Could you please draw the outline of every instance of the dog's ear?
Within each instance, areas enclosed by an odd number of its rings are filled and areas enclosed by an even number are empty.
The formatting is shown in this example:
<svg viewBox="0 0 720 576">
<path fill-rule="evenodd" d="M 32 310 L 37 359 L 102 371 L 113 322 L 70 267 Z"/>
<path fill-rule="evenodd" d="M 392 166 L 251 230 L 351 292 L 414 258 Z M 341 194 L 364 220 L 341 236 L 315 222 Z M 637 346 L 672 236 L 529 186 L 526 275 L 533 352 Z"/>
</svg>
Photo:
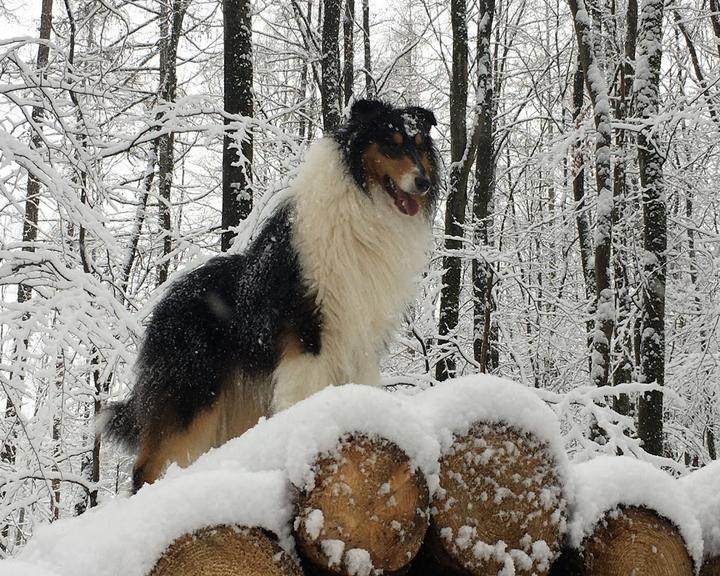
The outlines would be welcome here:
<svg viewBox="0 0 720 576">
<path fill-rule="evenodd" d="M 404 115 L 413 121 L 417 128 L 424 133 L 429 133 L 431 127 L 438 125 L 436 119 L 432 111 L 421 107 L 412 106 L 405 109 Z"/>
<path fill-rule="evenodd" d="M 352 106 L 350 113 L 350 118 L 361 122 L 370 120 L 376 117 L 381 113 L 386 110 L 387 106 L 382 102 L 378 100 L 370 100 L 362 99 L 355 102 Z"/>
</svg>

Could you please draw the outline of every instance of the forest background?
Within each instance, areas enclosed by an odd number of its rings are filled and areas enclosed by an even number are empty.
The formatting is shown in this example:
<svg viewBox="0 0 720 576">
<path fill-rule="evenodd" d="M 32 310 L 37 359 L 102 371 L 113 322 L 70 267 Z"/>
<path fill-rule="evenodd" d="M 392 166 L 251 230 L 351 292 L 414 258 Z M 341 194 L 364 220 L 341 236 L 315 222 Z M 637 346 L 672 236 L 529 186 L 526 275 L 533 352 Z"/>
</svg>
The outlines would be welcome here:
<svg viewBox="0 0 720 576">
<path fill-rule="evenodd" d="M 132 383 L 132 366 L 145 321 L 169 280 L 221 251 L 241 251 L 287 186 L 309 142 L 333 130 L 354 98 L 378 97 L 395 104 L 418 104 L 432 109 L 440 122 L 433 134 L 441 153 L 445 186 L 434 225 L 435 247 L 415 305 L 410 311 L 383 367 L 387 387 L 427 386 L 456 375 L 486 371 L 533 386 L 560 416 L 568 453 L 577 461 L 602 453 L 635 455 L 679 474 L 716 458 L 720 415 L 719 285 L 720 247 L 718 184 L 720 173 L 720 11 L 717 0 L 535 0 L 400 0 L 388 5 L 356 0 L 37 0 L 31 3 L 0 1 L 0 331 L 0 558 L 21 549 L 38 524 L 81 513 L 127 487 L 128 456 L 103 441 L 94 428 L 95 416 L 107 401 L 124 396 Z"/>
</svg>

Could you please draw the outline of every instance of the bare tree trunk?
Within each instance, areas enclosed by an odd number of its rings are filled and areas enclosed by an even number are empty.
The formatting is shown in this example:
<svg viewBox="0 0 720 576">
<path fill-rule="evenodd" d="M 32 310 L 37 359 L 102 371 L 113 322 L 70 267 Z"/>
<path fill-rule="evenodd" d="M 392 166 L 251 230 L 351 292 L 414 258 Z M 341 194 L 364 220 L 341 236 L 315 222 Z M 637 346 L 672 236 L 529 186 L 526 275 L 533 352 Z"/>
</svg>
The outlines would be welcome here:
<svg viewBox="0 0 720 576">
<path fill-rule="evenodd" d="M 339 56 L 339 29 L 341 6 L 341 0 L 325 0 L 322 35 L 322 87 L 321 91 L 323 120 L 323 126 L 326 134 L 334 132 L 340 124 L 340 79 Z"/>
<path fill-rule="evenodd" d="M 582 142 L 578 141 L 575 146 L 573 162 L 575 175 L 573 179 L 573 196 L 575 204 L 575 213 L 581 259 L 581 265 L 584 281 L 586 302 L 590 302 L 596 292 L 595 285 L 593 247 L 589 220 L 587 210 L 585 182 L 586 178 L 584 165 L 585 161 Z M 579 129 L 584 100 L 584 74 L 579 55 L 574 75 L 573 84 L 573 118 L 575 129 Z M 587 351 L 592 351 L 593 320 L 589 318 L 586 322 Z M 592 372 L 592 356 L 589 354 L 589 371 Z"/>
<path fill-rule="evenodd" d="M 644 382 L 664 386 L 665 354 L 665 308 L 667 225 L 666 200 L 663 179 L 664 158 L 653 121 L 659 113 L 659 82 L 662 53 L 661 41 L 664 5 L 662 0 L 643 0 L 639 30 L 637 66 L 635 82 L 636 112 L 642 123 L 638 138 L 638 155 L 642 195 L 644 229 L 643 233 L 644 261 L 641 356 L 641 377 Z M 638 433 L 643 442 L 644 449 L 652 454 L 661 455 L 663 451 L 663 396 L 661 391 L 645 392 L 639 400 L 638 423 Z"/>
<path fill-rule="evenodd" d="M 311 136 L 311 129 L 309 125 L 308 110 L 305 101 L 307 97 L 311 76 L 311 65 L 309 61 L 311 52 L 311 48 L 307 33 L 301 27 L 301 31 L 307 54 L 302 60 L 301 82 L 299 90 L 300 94 L 300 99 L 303 103 L 299 110 L 300 117 L 298 133 L 300 141 L 305 140 L 307 134 L 309 140 Z M 308 7 L 306 20 L 308 29 L 311 29 L 312 9 L 312 0 L 308 0 L 307 5 Z M 293 10 L 297 20 L 303 19 L 298 2 L 292 2 Z"/>
<path fill-rule="evenodd" d="M 586 84 L 593 106 L 596 131 L 595 162 L 598 197 L 595 236 L 595 277 L 596 299 L 595 321 L 593 333 L 591 381 L 598 386 L 607 385 L 610 365 L 610 345 L 615 317 L 613 290 L 610 280 L 613 210 L 613 202 L 611 164 L 612 129 L 607 86 L 595 50 L 594 35 L 584 0 L 568 0 L 573 17 L 580 59 Z"/>
<path fill-rule="evenodd" d="M 55 472 L 60 472 L 57 463 L 61 455 L 62 419 L 63 404 L 62 399 L 64 384 L 65 363 L 62 351 L 57 354 L 55 366 L 55 381 L 49 385 L 49 389 L 48 394 L 54 395 L 53 401 L 51 405 L 52 415 L 52 432 L 53 454 L 54 462 L 52 468 Z M 60 516 L 61 490 L 61 483 L 59 477 L 51 481 L 52 491 L 50 503 L 51 521 L 58 520 Z"/>
<path fill-rule="evenodd" d="M 494 113 L 492 63 L 490 42 L 495 6 L 494 0 L 480 0 L 477 45 L 478 75 L 478 93 L 480 101 L 479 122 L 477 129 L 479 134 L 477 152 L 473 201 L 473 229 L 476 245 L 490 246 L 491 241 L 493 208 L 494 204 L 494 149 L 493 126 Z M 472 263 L 474 322 L 473 350 L 475 359 L 480 365 L 481 371 L 486 372 L 497 367 L 497 351 L 491 322 L 493 309 L 493 267 L 480 259 L 474 259 Z"/>
<path fill-rule="evenodd" d="M 717 454 L 715 442 L 715 436 L 713 431 L 711 427 L 706 428 L 706 442 L 709 456 L 711 460 L 717 460 Z"/>
<path fill-rule="evenodd" d="M 717 0 L 710 0 L 709 4 L 711 12 L 710 18 L 715 38 L 716 47 L 718 52 L 718 56 L 720 56 L 720 2 Z"/>
<path fill-rule="evenodd" d="M 366 85 L 366 97 L 371 99 L 375 97 L 375 84 L 372 75 L 372 67 L 371 52 L 370 35 L 369 12 L 369 0 L 362 0 L 362 9 L 363 15 L 362 19 L 363 33 L 364 61 L 364 69 Z"/>
<path fill-rule="evenodd" d="M 343 78 L 343 82 L 344 88 L 343 92 L 345 105 L 347 105 L 353 95 L 354 65 L 354 17 L 355 7 L 354 0 L 345 0 L 345 12 L 343 22 L 344 55 Z"/>
<path fill-rule="evenodd" d="M 617 318 L 615 327 L 613 385 L 631 382 L 634 370 L 633 362 L 631 320 L 633 306 L 630 295 L 630 285 L 628 271 L 630 264 L 624 257 L 623 251 L 616 250 L 613 257 Z M 637 31 L 637 0 L 628 0 L 626 20 L 624 59 L 619 71 L 619 84 L 614 116 L 620 121 L 625 120 L 628 115 L 631 98 L 631 82 L 634 75 L 634 67 Z M 614 170 L 614 225 L 618 230 L 617 241 L 631 233 L 625 222 L 625 211 L 627 200 L 627 179 L 625 165 L 628 149 L 628 133 L 623 129 L 619 129 L 616 134 L 616 148 L 618 152 Z M 622 394 L 613 398 L 613 408 L 621 414 L 630 414 L 630 400 L 628 395 Z"/>
<path fill-rule="evenodd" d="M 699 59 L 695 45 L 683 22 L 677 9 L 672 10 L 675 23 L 683 36 L 686 43 L 696 77 L 701 88 L 708 107 L 709 114 L 711 118 L 715 123 L 720 125 L 720 120 L 710 91 L 711 89 L 706 80 L 701 68 Z"/>
<path fill-rule="evenodd" d="M 171 4 L 161 1 L 160 28 L 160 75 L 159 100 L 162 105 L 170 106 L 176 101 L 177 79 L 177 50 L 182 28 L 182 24 L 189 0 L 173 0 Z M 158 180 L 159 224 L 162 231 L 163 245 L 162 257 L 157 269 L 157 285 L 161 285 L 167 280 L 172 249 L 171 195 L 174 167 L 174 132 L 169 132 L 158 137 L 157 143 L 158 157 Z M 160 113 L 158 120 L 161 126 L 165 113 Z"/>
<path fill-rule="evenodd" d="M 466 8 L 465 0 L 451 0 L 451 20 L 453 36 L 452 75 L 450 91 L 450 125 L 451 163 L 449 169 L 448 194 L 445 213 L 445 250 L 449 252 L 462 248 L 467 200 L 467 175 L 464 175 L 463 162 L 467 160 L 466 150 L 467 144 L 466 112 L 468 84 L 467 78 L 468 62 L 468 38 Z M 457 326 L 459 317 L 459 303 L 461 279 L 461 259 L 454 255 L 444 255 L 443 260 L 443 268 L 439 324 L 441 358 L 436 367 L 436 378 L 443 381 L 456 373 L 456 365 L 450 337 Z"/>
<path fill-rule="evenodd" d="M 574 154 L 575 176 L 573 180 L 573 195 L 575 203 L 576 224 L 577 228 L 581 255 L 581 264 L 585 285 L 586 295 L 589 299 L 595 292 L 595 285 L 592 240 L 586 205 L 584 157 L 581 143 L 577 143 Z M 577 66 L 574 76 L 573 89 L 573 119 L 576 123 L 575 128 L 578 129 L 582 112 L 584 96 L 584 75 L 579 56 Z M 592 323 L 588 328 L 588 335 L 591 335 Z"/>
<path fill-rule="evenodd" d="M 25 203 L 25 210 L 22 233 L 23 251 L 34 252 L 33 244 L 37 239 L 38 231 L 40 196 L 41 192 L 40 182 L 32 172 L 28 172 L 28 176 Z M 49 60 L 49 42 L 52 30 L 52 0 L 42 0 L 39 36 L 40 40 L 36 60 L 36 67 L 40 77 L 44 77 Z M 40 133 L 44 112 L 43 106 L 34 106 L 31 113 L 33 131 L 30 140 L 30 147 L 34 150 L 40 150 L 44 144 Z M 7 465 L 11 466 L 15 464 L 17 452 L 15 433 L 11 433 L 4 439 L 0 454 L 0 461 Z M 18 283 L 17 302 L 21 305 L 29 301 L 32 297 L 32 287 L 22 283 Z M 19 417 L 13 399 L 8 395 L 6 399 L 5 418 L 6 422 L 14 422 Z M 24 354 L 27 349 L 28 343 L 26 339 L 20 347 L 16 342 L 13 353 L 15 369 L 24 362 Z M 4 523 L 6 519 L 2 518 L 3 525 L 0 529 L 0 551 L 4 552 L 8 550 L 7 540 L 9 535 L 9 525 Z M 17 376 L 21 379 L 25 376 L 21 373 Z M 15 424 L 10 424 L 11 431 Z"/>
<path fill-rule="evenodd" d="M 251 0 L 223 0 L 224 30 L 224 109 L 226 113 L 251 118 L 254 114 L 253 94 L 252 90 L 253 78 Z M 223 150 L 223 187 L 221 251 L 228 251 L 236 232 L 231 230 L 250 214 L 253 204 L 251 169 L 253 154 L 253 136 L 249 131 L 241 135 L 241 141 L 238 142 L 239 131 L 226 129 Z M 232 120 L 225 118 L 226 126 Z"/>
</svg>

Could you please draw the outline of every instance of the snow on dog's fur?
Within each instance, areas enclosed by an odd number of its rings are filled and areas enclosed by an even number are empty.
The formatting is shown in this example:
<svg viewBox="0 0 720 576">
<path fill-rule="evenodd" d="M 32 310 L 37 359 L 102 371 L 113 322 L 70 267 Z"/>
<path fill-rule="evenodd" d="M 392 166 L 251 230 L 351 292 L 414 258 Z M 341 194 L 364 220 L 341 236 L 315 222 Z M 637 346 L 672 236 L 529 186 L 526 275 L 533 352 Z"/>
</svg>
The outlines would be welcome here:
<svg viewBox="0 0 720 576">
<path fill-rule="evenodd" d="M 126 402 L 110 406 L 107 430 L 113 436 L 138 451 L 133 473 L 134 490 L 158 477 L 170 461 L 185 467 L 203 453 L 252 427 L 260 417 L 285 408 L 327 386 L 352 382 L 377 385 L 379 360 L 407 304 L 412 300 L 414 281 L 424 265 L 438 186 L 436 153 L 429 132 L 436 120 L 430 111 L 417 107 L 395 108 L 381 102 L 361 100 L 353 105 L 349 119 L 333 136 L 314 142 L 292 185 L 289 200 L 270 217 L 255 240 L 243 254 L 216 258 L 176 281 L 155 309 L 137 361 L 137 383 Z"/>
</svg>

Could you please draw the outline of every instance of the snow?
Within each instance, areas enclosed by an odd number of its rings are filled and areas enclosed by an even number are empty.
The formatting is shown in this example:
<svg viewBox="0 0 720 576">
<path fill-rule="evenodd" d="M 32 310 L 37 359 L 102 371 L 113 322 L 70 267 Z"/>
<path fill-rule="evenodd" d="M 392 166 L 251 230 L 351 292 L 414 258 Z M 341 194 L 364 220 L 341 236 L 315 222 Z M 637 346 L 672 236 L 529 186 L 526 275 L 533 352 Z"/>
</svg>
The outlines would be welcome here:
<svg viewBox="0 0 720 576">
<path fill-rule="evenodd" d="M 528 500 L 538 499 L 542 507 L 556 511 L 552 519 L 561 534 L 566 527 L 561 512 L 565 506 L 563 491 L 568 485 L 568 465 L 557 418 L 549 406 L 538 397 L 534 390 L 509 380 L 487 375 L 476 375 L 449 381 L 427 390 L 412 398 L 417 412 L 432 429 L 440 442 L 443 454 L 451 450 L 455 437 L 463 435 L 480 422 L 498 429 L 500 425 L 533 435 L 553 461 L 552 466 L 562 486 L 563 490 L 538 488 L 538 493 L 528 490 Z M 460 526 L 455 537 L 451 528 L 439 526 L 441 535 L 450 546 L 462 550 L 471 549 L 475 558 L 482 562 L 492 558 L 502 564 L 501 574 L 514 574 L 519 570 L 528 571 L 534 567 L 539 570 L 548 568 L 556 553 L 542 540 L 533 541 L 529 533 L 518 543 L 509 543 L 501 540 L 488 542 L 480 540 L 475 526 Z M 495 449 L 487 448 L 475 454 L 476 462 L 484 466 L 492 466 L 492 459 L 497 455 Z M 488 496 L 497 504 L 512 493 L 507 487 L 497 486 Z M 498 451 L 504 451 L 511 459 L 517 445 L 509 441 Z M 453 505 L 452 498 L 446 498 L 445 509 Z"/>
<path fill-rule="evenodd" d="M 581 546 L 584 539 L 592 533 L 597 523 L 609 512 L 617 510 L 620 505 L 644 507 L 655 511 L 678 527 L 696 567 L 700 565 L 703 552 L 703 544 L 700 525 L 694 515 L 691 503 L 681 486 L 673 477 L 649 463 L 625 456 L 601 456 L 589 461 L 572 465 L 570 469 L 575 488 L 570 507 L 571 511 L 568 532 L 571 545 L 576 548 Z"/>
<path fill-rule="evenodd" d="M 443 452 L 450 448 L 455 436 L 467 433 L 477 422 L 507 424 L 519 431 L 531 434 L 547 445 L 550 454 L 555 460 L 561 481 L 567 480 L 567 457 L 564 447 L 557 418 L 552 409 L 536 395 L 532 389 L 507 379 L 481 374 L 449 380 L 412 397 L 413 406 L 417 416 L 428 424 L 439 441 Z"/>
<path fill-rule="evenodd" d="M 305 530 L 312 540 L 316 540 L 319 536 L 321 531 L 324 526 L 324 516 L 322 510 L 317 509 L 313 509 L 307 516 L 305 520 Z"/>
<path fill-rule="evenodd" d="M 343 541 L 334 539 L 326 539 L 321 542 L 321 548 L 328 560 L 328 567 L 338 566 L 341 564 L 343 552 L 346 544 Z"/>
<path fill-rule="evenodd" d="M 349 576 L 368 576 L 374 568 L 369 554 L 365 549 L 349 549 L 345 554 L 345 563 Z"/>
<path fill-rule="evenodd" d="M 355 433 L 384 438 L 397 444 L 408 456 L 412 464 L 423 472 L 431 490 L 437 485 L 439 445 L 432 433 L 422 421 L 422 416 L 408 409 L 408 398 L 379 388 L 350 384 L 338 387 L 328 387 L 307 399 L 259 423 L 245 434 L 202 456 L 190 469 L 194 471 L 225 470 L 247 471 L 268 470 L 283 470 L 291 483 L 297 487 L 310 489 L 314 484 L 312 465 L 318 455 L 334 451 L 340 438 L 349 433 Z M 168 474 L 171 478 L 182 473 L 179 468 L 173 467 Z"/>
<path fill-rule="evenodd" d="M 71 518 L 40 527 L 18 559 L 37 566 L 36 572 L 13 572 L 15 576 L 143 576 L 148 573 L 167 546 L 182 535 L 204 527 L 222 524 L 261 527 L 277 535 L 281 546 L 289 552 L 293 545 L 289 529 L 293 512 L 286 479 L 279 472 L 243 473 L 228 471 L 192 473 L 144 487 L 132 498 L 118 497 L 98 508 L 89 511 L 79 518 Z M 53 571 L 46 573 L 37 571 L 47 566 Z"/>
<path fill-rule="evenodd" d="M 702 529 L 705 555 L 709 557 L 720 556 L 720 460 L 717 460 L 681 478 L 679 482 L 689 499 Z"/>
<path fill-rule="evenodd" d="M 48 568 L 42 567 L 36 564 L 31 564 L 21 561 L 11 559 L 0 562 L 0 576 L 58 576 L 57 572 L 52 571 Z"/>
</svg>

